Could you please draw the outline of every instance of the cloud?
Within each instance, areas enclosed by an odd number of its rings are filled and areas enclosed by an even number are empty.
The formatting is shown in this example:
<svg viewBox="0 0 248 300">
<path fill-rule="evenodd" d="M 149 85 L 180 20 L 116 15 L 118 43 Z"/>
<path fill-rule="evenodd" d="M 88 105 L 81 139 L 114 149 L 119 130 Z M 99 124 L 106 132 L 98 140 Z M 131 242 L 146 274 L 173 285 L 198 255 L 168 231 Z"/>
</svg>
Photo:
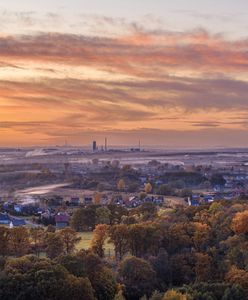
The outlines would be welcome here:
<svg viewBox="0 0 248 300">
<path fill-rule="evenodd" d="M 213 143 L 217 143 L 220 136 L 224 136 L 227 142 L 231 132 L 236 133 L 240 130 L 240 139 L 245 136 L 247 124 L 245 112 L 248 108 L 247 96 L 248 92 L 248 40 L 227 40 L 221 34 L 213 35 L 202 29 L 186 32 L 171 32 L 163 30 L 147 30 L 136 24 L 131 24 L 132 29 L 128 34 L 110 37 L 52 33 L 0 36 L 0 133 L 11 132 L 15 138 L 20 135 L 26 141 L 31 134 L 36 142 L 47 140 L 56 140 L 69 136 L 75 141 L 83 136 L 89 140 L 91 134 L 101 136 L 107 133 L 118 143 L 129 138 L 133 141 L 140 135 L 148 142 L 155 142 L 155 138 L 165 143 L 164 139 L 176 142 L 177 138 L 188 144 L 193 143 L 194 138 L 199 139 L 200 134 Z M 115 20 L 107 18 L 96 21 L 113 25 Z M 23 16 L 28 23 L 32 15 Z M 39 72 L 47 75 L 41 77 Z M 52 20 L 58 17 L 51 15 Z M 169 133 L 174 136 L 169 138 Z M 120 24 L 125 21 L 119 20 Z M 183 132 L 187 133 L 184 138 Z"/>
<path fill-rule="evenodd" d="M 11 36 L 0 37 L 0 59 L 9 63 L 24 61 L 36 61 L 40 63 L 52 63 L 75 66 L 77 65 L 93 67 L 97 69 L 112 71 L 142 77 L 160 77 L 173 70 L 177 70 L 205 72 L 248 72 L 248 40 L 228 41 L 218 35 L 211 35 L 203 30 L 197 30 L 195 31 L 182 33 L 161 31 L 149 32 L 136 32 L 132 35 L 113 38 L 63 34 L 47 33 L 33 35 Z"/>
</svg>

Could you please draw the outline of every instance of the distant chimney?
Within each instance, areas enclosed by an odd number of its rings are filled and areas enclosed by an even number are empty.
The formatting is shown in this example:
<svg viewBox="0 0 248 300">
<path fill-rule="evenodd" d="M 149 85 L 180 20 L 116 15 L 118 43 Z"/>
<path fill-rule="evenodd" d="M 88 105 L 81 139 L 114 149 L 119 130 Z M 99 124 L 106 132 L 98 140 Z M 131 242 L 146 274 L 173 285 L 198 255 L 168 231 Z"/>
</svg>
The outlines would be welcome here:
<svg viewBox="0 0 248 300">
<path fill-rule="evenodd" d="M 107 151 L 107 138 L 105 138 L 105 151 Z"/>
<path fill-rule="evenodd" d="M 94 152 L 97 151 L 97 145 L 96 141 L 93 141 L 93 148 L 92 148 Z"/>
</svg>

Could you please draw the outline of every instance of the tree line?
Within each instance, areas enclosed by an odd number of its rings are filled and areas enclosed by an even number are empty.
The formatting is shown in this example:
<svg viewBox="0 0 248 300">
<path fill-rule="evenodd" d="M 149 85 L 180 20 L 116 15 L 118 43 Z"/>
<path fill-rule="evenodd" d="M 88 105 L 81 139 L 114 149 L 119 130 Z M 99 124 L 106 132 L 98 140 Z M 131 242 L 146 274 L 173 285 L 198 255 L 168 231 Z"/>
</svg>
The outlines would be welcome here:
<svg viewBox="0 0 248 300">
<path fill-rule="evenodd" d="M 248 298 L 248 204 L 242 200 L 216 202 L 198 207 L 180 207 L 161 215 L 150 203 L 136 209 L 132 213 L 102 224 L 95 224 L 91 246 L 89 250 L 76 251 L 76 246 L 79 240 L 76 229 L 68 228 L 56 232 L 51 225 L 45 229 L 36 228 L 32 229 L 18 228 L 8 229 L 1 226 L 0 237 L 0 299 L 9 300 L 22 299 L 46 299 L 64 299 L 137 300 L 141 299 L 162 300 L 182 299 L 189 300 L 244 300 Z M 105 251 L 106 243 L 112 243 L 114 251 L 114 257 L 107 257 Z"/>
</svg>

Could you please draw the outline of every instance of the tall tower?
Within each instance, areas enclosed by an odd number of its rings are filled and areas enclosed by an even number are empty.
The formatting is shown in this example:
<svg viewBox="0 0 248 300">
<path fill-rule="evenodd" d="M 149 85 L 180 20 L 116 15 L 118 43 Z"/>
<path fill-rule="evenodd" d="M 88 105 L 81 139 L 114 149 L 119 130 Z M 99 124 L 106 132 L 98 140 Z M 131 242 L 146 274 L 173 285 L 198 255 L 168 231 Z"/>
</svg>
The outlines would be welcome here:
<svg viewBox="0 0 248 300">
<path fill-rule="evenodd" d="M 93 146 L 92 150 L 95 152 L 97 149 L 97 145 L 96 141 L 93 141 Z"/>
<path fill-rule="evenodd" d="M 105 153 L 107 150 L 107 138 L 105 138 Z"/>
</svg>

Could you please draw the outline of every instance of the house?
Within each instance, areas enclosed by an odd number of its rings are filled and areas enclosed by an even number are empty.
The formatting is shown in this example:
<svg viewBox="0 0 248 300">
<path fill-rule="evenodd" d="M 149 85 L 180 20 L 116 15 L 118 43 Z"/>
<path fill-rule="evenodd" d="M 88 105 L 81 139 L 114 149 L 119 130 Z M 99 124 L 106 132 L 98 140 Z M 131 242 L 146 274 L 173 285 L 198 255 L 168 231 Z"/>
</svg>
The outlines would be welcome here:
<svg viewBox="0 0 248 300">
<path fill-rule="evenodd" d="M 16 218 L 12 218 L 10 223 L 10 227 L 17 227 L 24 226 L 26 225 L 26 221 L 23 219 Z"/>
<path fill-rule="evenodd" d="M 55 214 L 55 219 L 56 227 L 57 229 L 61 229 L 65 228 L 69 226 L 69 220 L 70 218 L 68 214 L 63 212 L 59 212 L 56 216 Z"/>
<path fill-rule="evenodd" d="M 0 224 L 3 225 L 9 225 L 11 229 L 12 228 L 15 227 L 24 226 L 26 225 L 26 221 L 24 219 L 16 218 L 12 218 L 6 213 L 0 213 Z"/>
<path fill-rule="evenodd" d="M 194 198 L 192 198 L 188 197 L 188 205 L 191 206 L 196 206 L 194 207 L 200 206 L 200 203 L 198 199 Z"/>
<path fill-rule="evenodd" d="M 78 197 L 71 197 L 69 204 L 72 206 L 79 206 L 80 202 L 80 198 Z"/>
<path fill-rule="evenodd" d="M 162 196 L 158 197 L 156 197 L 153 202 L 154 203 L 157 205 L 162 205 L 164 202 L 164 197 Z"/>
<path fill-rule="evenodd" d="M 0 213 L 0 224 L 3 225 L 9 225 L 11 220 L 10 219 L 9 215 L 6 213 Z"/>
<path fill-rule="evenodd" d="M 84 201 L 85 205 L 89 205 L 93 203 L 93 197 L 87 196 L 84 198 Z"/>
<path fill-rule="evenodd" d="M 20 204 L 14 204 L 14 211 L 17 213 L 22 213 L 23 211 L 23 206 Z"/>
<path fill-rule="evenodd" d="M 214 195 L 204 195 L 204 202 L 206 203 L 210 203 L 214 202 L 215 198 L 214 199 Z"/>
</svg>

